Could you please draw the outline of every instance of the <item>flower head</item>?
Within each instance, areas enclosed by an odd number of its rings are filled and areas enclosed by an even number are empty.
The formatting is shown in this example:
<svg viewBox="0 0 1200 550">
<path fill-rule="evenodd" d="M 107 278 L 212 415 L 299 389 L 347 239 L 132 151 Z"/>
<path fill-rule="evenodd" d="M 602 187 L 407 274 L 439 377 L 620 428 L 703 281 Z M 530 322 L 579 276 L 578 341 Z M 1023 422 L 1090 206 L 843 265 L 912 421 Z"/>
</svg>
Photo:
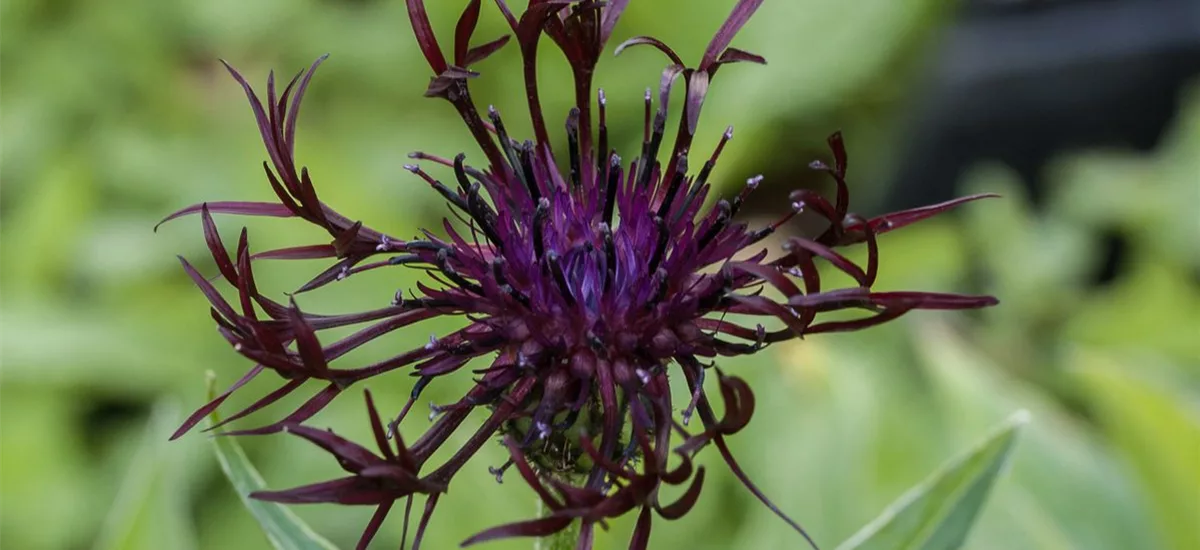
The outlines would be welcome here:
<svg viewBox="0 0 1200 550">
<path fill-rule="evenodd" d="M 269 369 L 280 376 L 284 384 L 230 419 L 242 418 L 315 379 L 325 386 L 296 411 L 274 424 L 234 433 L 289 432 L 311 441 L 337 457 L 349 477 L 296 489 L 254 495 L 268 500 L 376 505 L 378 510 L 359 544 L 365 547 L 395 500 L 428 495 L 417 544 L 440 495 L 472 455 L 486 442 L 501 436 L 521 477 L 532 486 L 551 512 L 545 517 L 484 530 L 463 545 L 512 536 L 543 536 L 581 522 L 579 548 L 590 548 L 595 526 L 637 508 L 639 516 L 629 547 L 646 548 L 653 515 L 675 520 L 698 500 L 705 476 L 692 457 L 712 444 L 748 490 L 803 534 L 747 479 L 725 441 L 747 425 L 754 411 L 754 397 L 747 383 L 712 367 L 713 358 L 753 354 L 772 344 L 817 333 L 856 330 L 892 320 L 914 309 L 965 309 L 994 305 L 993 297 L 877 290 L 878 236 L 982 196 L 867 219 L 850 213 L 845 151 L 839 134 L 829 138 L 834 164 L 813 163 L 834 178 L 838 191 L 832 201 L 810 191 L 797 191 L 776 223 L 756 228 L 737 221 L 738 211 L 763 178 L 751 176 L 737 195 L 708 206 L 709 178 L 733 131 L 728 129 L 713 152 L 698 163 L 690 148 L 709 84 L 723 65 L 740 62 L 765 63 L 762 57 L 728 46 L 762 1 L 740 0 L 693 68 L 656 38 L 636 37 L 616 47 L 652 46 L 669 58 L 655 97 L 647 90 L 642 149 L 624 159 L 609 147 L 605 95 L 592 89 L 593 70 L 627 1 L 533 1 L 519 17 L 497 1 L 520 46 L 533 140 L 514 140 L 496 109 L 479 110 L 470 96 L 471 67 L 507 43 L 507 36 L 471 47 L 481 1 L 469 0 L 455 30 L 452 57 L 439 45 L 421 0 L 406 0 L 415 37 L 434 74 L 425 95 L 445 100 L 458 112 L 483 153 L 481 165 L 419 152 L 407 169 L 451 205 L 458 220 L 413 240 L 389 236 L 337 212 L 319 199 L 310 174 L 293 158 L 299 104 L 322 58 L 278 93 L 273 76 L 268 78 L 265 103 L 236 70 L 228 69 L 246 92 L 267 148 L 266 176 L 279 202 L 214 202 L 188 207 L 166 218 L 200 213 L 207 242 L 222 277 L 239 292 L 236 308 L 184 260 L 184 268 L 212 303 L 212 315 L 224 337 L 255 365 L 242 380 L 193 415 L 174 436 L 180 436 L 250 379 Z M 368 394 L 368 409 L 382 457 L 330 433 L 300 425 L 352 384 L 404 368 L 417 379 L 410 400 L 394 422 L 401 422 L 425 386 L 486 356 L 491 364 L 476 370 L 475 386 L 455 404 L 434 407 L 436 422 L 410 447 L 391 448 Z M 426 269 L 431 279 L 376 310 L 324 316 L 272 301 L 258 290 L 250 267 L 258 259 L 331 258 L 335 262 L 298 290 L 309 291 L 367 270 L 396 266 Z M 211 213 L 300 218 L 327 231 L 331 241 L 251 254 L 244 229 L 234 258 L 227 255 Z M 536 78 L 537 45 L 543 34 L 556 44 L 572 66 L 576 104 L 565 120 L 567 150 L 553 150 Z M 349 368 L 330 366 L 361 345 L 390 332 L 439 316 L 458 316 L 467 326 L 375 364 Z M 802 211 L 827 221 L 827 228 L 813 238 L 789 237 L 780 256 L 770 260 L 762 241 Z M 426 464 L 477 407 L 491 410 L 487 420 L 443 464 Z M 855 279 L 851 288 L 823 289 L 817 265 L 822 261 Z M 679 125 L 667 141 L 668 97 L 679 84 L 686 88 Z M 714 371 L 725 414 L 717 419 L 704 382 Z M 318 332 L 353 325 L 366 326 L 341 340 L 322 344 Z M 867 247 L 866 265 L 858 265 L 836 249 L 861 243 Z M 688 487 L 673 503 L 658 500 L 662 484 Z M 828 311 L 864 310 L 858 319 L 825 320 Z M 726 313 L 763 319 L 752 327 L 725 320 Z M 687 388 L 688 403 L 672 402 L 672 384 Z M 702 426 L 688 428 L 695 412 Z"/>
</svg>

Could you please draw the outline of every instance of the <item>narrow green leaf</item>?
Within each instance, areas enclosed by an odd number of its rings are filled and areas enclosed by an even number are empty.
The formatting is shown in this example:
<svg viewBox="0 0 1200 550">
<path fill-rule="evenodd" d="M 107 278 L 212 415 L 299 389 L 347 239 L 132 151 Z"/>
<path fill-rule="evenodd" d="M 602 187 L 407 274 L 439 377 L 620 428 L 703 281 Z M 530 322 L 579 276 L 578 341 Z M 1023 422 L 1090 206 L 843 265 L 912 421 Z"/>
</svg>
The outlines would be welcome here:
<svg viewBox="0 0 1200 550">
<path fill-rule="evenodd" d="M 252 492 L 266 488 L 265 481 L 251 463 L 234 437 L 223 437 L 216 435 L 212 439 L 214 449 L 221 467 L 245 506 L 257 520 L 274 548 L 278 550 L 336 550 L 336 546 L 320 536 L 288 509 L 280 504 L 255 500 L 248 497 Z M 210 399 L 215 397 L 214 375 L 210 370 L 207 381 Z M 219 416 L 214 410 L 209 419 L 211 425 L 221 421 Z"/>
<path fill-rule="evenodd" d="M 1020 410 L 1008 418 L 994 433 L 972 449 L 945 464 L 931 476 L 903 495 L 874 520 L 838 547 L 838 550 L 948 550 L 961 547 L 994 482 L 1007 460 L 1019 429 L 1029 421 L 1029 412 Z"/>
</svg>

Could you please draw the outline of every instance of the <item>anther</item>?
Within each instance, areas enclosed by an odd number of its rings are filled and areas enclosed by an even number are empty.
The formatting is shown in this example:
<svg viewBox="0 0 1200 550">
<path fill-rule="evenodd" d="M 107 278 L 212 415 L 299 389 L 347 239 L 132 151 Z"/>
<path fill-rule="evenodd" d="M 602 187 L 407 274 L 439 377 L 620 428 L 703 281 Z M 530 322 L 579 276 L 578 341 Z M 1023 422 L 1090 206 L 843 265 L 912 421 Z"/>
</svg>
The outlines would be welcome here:
<svg viewBox="0 0 1200 550">
<path fill-rule="evenodd" d="M 544 245 L 543 238 L 544 236 L 543 225 L 549 216 L 550 202 L 546 197 L 538 198 L 532 226 L 532 237 L 535 254 L 535 258 L 539 260 L 544 256 Z"/>
</svg>

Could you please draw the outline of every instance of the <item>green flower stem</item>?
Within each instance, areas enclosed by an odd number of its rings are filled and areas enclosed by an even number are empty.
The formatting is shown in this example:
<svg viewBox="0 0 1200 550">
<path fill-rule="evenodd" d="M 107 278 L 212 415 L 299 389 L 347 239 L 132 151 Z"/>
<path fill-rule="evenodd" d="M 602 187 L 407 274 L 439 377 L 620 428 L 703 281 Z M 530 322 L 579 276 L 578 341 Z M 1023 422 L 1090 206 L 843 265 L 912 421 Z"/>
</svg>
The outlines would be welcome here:
<svg viewBox="0 0 1200 550">
<path fill-rule="evenodd" d="M 573 521 L 567 528 L 548 537 L 536 539 L 534 546 L 534 550 L 574 550 L 580 531 L 581 521 Z M 539 498 L 536 504 L 539 517 L 546 517 L 550 515 L 551 511 Z"/>
</svg>

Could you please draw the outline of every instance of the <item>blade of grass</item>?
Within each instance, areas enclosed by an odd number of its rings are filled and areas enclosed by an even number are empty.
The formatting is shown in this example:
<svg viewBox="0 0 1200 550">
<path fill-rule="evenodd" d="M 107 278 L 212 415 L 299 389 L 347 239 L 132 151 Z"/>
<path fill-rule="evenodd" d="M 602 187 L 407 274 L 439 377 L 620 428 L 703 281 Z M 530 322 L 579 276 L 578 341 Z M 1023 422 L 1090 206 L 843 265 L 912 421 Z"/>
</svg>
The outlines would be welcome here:
<svg viewBox="0 0 1200 550">
<path fill-rule="evenodd" d="M 1020 410 L 1009 417 L 997 430 L 975 447 L 945 464 L 928 478 L 904 494 L 879 516 L 838 547 L 838 550 L 947 550 L 961 547 L 998 474 L 1002 471 L 1021 427 L 1028 423 L 1030 415 L 1026 410 Z"/>
<path fill-rule="evenodd" d="M 211 439 L 218 460 L 223 471 L 247 509 L 259 523 L 272 546 L 278 550 L 336 550 L 336 546 L 320 536 L 291 511 L 280 504 L 255 500 L 248 497 L 253 492 L 267 488 L 265 481 L 251 463 L 234 437 L 224 437 L 218 432 Z M 209 399 L 215 397 L 215 375 L 210 371 L 207 376 L 207 383 Z M 209 418 L 210 426 L 220 421 L 219 415 L 214 411 Z"/>
</svg>

